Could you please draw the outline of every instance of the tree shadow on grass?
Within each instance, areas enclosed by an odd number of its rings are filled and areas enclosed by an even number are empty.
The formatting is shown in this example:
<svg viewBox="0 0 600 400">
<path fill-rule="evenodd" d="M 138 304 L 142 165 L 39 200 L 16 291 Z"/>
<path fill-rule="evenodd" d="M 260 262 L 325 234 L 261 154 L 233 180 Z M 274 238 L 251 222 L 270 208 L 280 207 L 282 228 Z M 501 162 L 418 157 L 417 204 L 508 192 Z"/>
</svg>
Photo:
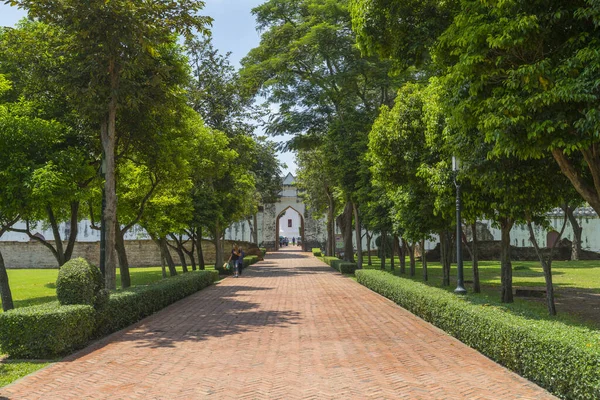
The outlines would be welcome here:
<svg viewBox="0 0 600 400">
<path fill-rule="evenodd" d="M 38 297 L 34 297 L 26 299 L 17 300 L 13 300 L 14 307 L 17 308 L 32 306 L 38 305 L 54 301 L 57 299 L 56 296 L 42 296 Z"/>
</svg>

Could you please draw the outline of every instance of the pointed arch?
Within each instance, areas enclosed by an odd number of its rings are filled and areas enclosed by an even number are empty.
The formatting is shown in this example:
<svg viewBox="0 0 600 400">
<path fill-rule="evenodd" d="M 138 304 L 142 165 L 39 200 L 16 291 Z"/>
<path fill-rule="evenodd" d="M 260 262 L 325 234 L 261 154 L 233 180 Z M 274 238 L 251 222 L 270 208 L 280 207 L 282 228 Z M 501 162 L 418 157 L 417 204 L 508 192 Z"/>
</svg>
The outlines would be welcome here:
<svg viewBox="0 0 600 400">
<path fill-rule="evenodd" d="M 304 215 L 300 212 L 293 206 L 289 205 L 282 210 L 276 217 L 276 226 L 275 233 L 276 231 L 275 249 L 279 251 L 279 238 L 280 224 L 280 220 L 285 214 L 288 209 L 295 211 L 300 217 L 300 235 L 302 243 L 302 246 L 304 246 L 305 240 L 305 232 Z"/>
</svg>

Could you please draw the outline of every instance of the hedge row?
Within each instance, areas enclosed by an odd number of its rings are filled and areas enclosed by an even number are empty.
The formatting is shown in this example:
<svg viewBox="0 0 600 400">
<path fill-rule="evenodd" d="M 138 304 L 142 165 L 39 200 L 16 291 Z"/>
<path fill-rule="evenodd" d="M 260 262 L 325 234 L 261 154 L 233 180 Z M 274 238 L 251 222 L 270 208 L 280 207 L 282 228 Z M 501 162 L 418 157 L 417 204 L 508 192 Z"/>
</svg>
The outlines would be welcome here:
<svg viewBox="0 0 600 400">
<path fill-rule="evenodd" d="M 333 268 L 344 274 L 355 274 L 357 264 L 338 259 L 338 257 L 326 256 L 324 257 L 320 257 L 321 260 Z"/>
<path fill-rule="evenodd" d="M 89 305 L 72 305 L 62 306 L 56 301 L 36 306 L 19 308 L 0 314 L 0 349 L 14 358 L 52 358 L 58 355 L 63 354 L 84 346 L 94 332 L 95 326 L 95 317 L 96 313 L 93 307 Z"/>
<path fill-rule="evenodd" d="M 321 257 L 322 255 L 321 249 L 319 248 L 312 248 L 312 254 L 316 257 Z"/>
<path fill-rule="evenodd" d="M 446 291 L 376 270 L 358 270 L 356 274 L 358 282 L 395 302 L 421 318 L 437 326 L 466 344 L 560 397 L 567 399 L 600 399 L 600 333 L 586 328 L 569 326 L 557 321 L 549 321 L 506 313 L 499 307 L 487 304 L 475 304 Z"/>
<path fill-rule="evenodd" d="M 0 314 L 0 351 L 14 358 L 48 359 L 66 354 L 84 346 L 90 339 L 100 337 L 125 327 L 213 283 L 219 277 L 215 271 L 194 271 L 157 282 L 146 286 L 140 286 L 112 294 L 99 311 L 88 305 L 75 305 L 61 306 L 57 301 L 36 306 L 19 308 Z"/>
</svg>

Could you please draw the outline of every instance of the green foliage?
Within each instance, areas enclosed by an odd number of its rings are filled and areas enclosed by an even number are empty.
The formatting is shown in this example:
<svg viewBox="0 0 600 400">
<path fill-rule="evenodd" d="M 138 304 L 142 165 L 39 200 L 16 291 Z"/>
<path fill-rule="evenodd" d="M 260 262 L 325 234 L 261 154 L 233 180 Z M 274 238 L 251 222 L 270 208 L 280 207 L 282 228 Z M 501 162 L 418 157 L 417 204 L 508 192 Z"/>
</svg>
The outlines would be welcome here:
<svg viewBox="0 0 600 400">
<path fill-rule="evenodd" d="M 316 257 L 321 257 L 322 255 L 321 253 L 321 249 L 319 248 L 312 248 L 312 254 Z"/>
<path fill-rule="evenodd" d="M 0 388 L 7 385 L 48 365 L 49 363 L 45 362 L 35 361 L 31 362 L 22 360 L 4 360 L 0 365 Z"/>
<path fill-rule="evenodd" d="M 330 266 L 335 269 L 344 274 L 354 274 L 356 270 L 357 264 L 352 262 L 348 262 L 341 260 L 337 259 L 335 260 L 331 260 L 330 262 Z"/>
<path fill-rule="evenodd" d="M 95 336 L 101 336 L 116 331 L 132 324 L 179 300 L 196 292 L 210 285 L 219 278 L 215 271 L 194 271 L 169 278 L 146 286 L 137 286 L 112 294 L 108 303 L 96 315 Z"/>
<path fill-rule="evenodd" d="M 509 314 L 490 304 L 472 304 L 451 293 L 392 275 L 385 272 L 370 270 L 356 271 L 358 282 L 395 302 L 421 318 L 437 326 L 466 344 L 562 398 L 577 399 L 594 399 L 600 397 L 600 333 L 583 328 L 568 326 L 559 322 L 538 320 Z"/>
<path fill-rule="evenodd" d="M 261 248 L 263 247 L 259 248 L 261 250 L 263 258 L 266 254 L 267 252 L 267 249 L 265 248 Z"/>
<path fill-rule="evenodd" d="M 104 283 L 102 275 L 99 269 L 82 258 L 77 258 L 65 263 L 59 271 L 56 283 L 56 290 L 57 298 L 60 304 L 65 305 L 83 304 L 94 305 L 96 301 L 103 302 L 103 298 L 107 295 L 99 292 L 104 288 Z"/>
<path fill-rule="evenodd" d="M 0 350 L 14 358 L 47 359 L 66 354 L 73 350 L 83 347 L 90 338 L 95 327 L 95 309 L 88 305 L 77 305 L 61 306 L 57 301 L 41 305 L 16 309 L 0 314 Z"/>
</svg>

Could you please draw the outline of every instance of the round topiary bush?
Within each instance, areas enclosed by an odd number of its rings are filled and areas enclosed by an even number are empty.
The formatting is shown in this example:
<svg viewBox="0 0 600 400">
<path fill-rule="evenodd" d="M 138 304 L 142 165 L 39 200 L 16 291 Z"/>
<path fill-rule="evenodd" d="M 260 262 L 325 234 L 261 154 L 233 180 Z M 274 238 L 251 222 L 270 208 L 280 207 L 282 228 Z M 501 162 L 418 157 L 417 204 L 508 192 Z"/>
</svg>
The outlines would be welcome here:
<svg viewBox="0 0 600 400">
<path fill-rule="evenodd" d="M 92 265 L 82 258 L 78 258 L 69 261 L 60 268 L 56 284 L 56 291 L 59 302 L 63 305 L 83 304 L 90 305 L 94 305 L 99 297 L 103 297 L 101 291 L 104 287 L 103 276 L 97 267 Z"/>
</svg>

